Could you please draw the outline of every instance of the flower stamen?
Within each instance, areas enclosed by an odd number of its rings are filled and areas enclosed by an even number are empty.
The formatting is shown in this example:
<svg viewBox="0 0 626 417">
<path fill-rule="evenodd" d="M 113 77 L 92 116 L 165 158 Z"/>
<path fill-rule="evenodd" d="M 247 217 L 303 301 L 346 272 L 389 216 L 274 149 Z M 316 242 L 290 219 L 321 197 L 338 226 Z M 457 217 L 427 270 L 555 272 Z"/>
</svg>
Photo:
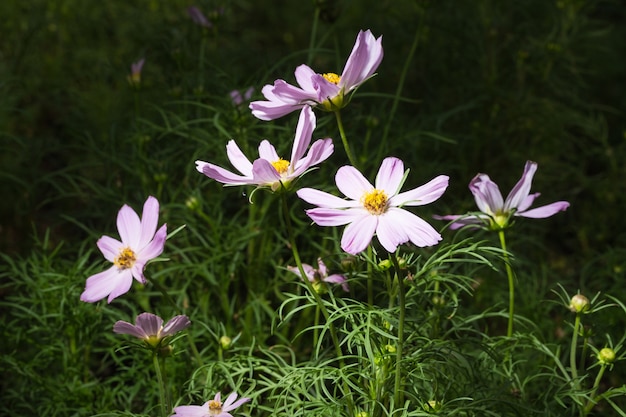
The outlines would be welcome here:
<svg viewBox="0 0 626 417">
<path fill-rule="evenodd" d="M 331 83 L 337 85 L 340 81 L 341 77 L 338 74 L 334 73 L 325 73 L 321 76 Z"/>
<path fill-rule="evenodd" d="M 281 175 L 287 172 L 290 162 L 281 158 L 278 159 L 278 160 L 271 163 L 271 164 L 276 170 Z"/>
<path fill-rule="evenodd" d="M 131 248 L 127 247 L 120 251 L 119 255 L 115 258 L 113 263 L 120 270 L 130 269 L 134 264 L 136 260 L 136 256 L 134 251 Z"/>
<path fill-rule="evenodd" d="M 376 215 L 380 215 L 386 212 L 388 207 L 388 198 L 386 193 L 382 190 L 377 189 L 373 189 L 373 190 L 366 192 L 361 199 L 363 206 L 366 210 L 372 214 Z"/>
<path fill-rule="evenodd" d="M 209 415 L 213 416 L 214 415 L 219 415 L 222 411 L 222 405 L 221 401 L 215 400 L 216 399 L 208 401 L 209 411 Z"/>
</svg>

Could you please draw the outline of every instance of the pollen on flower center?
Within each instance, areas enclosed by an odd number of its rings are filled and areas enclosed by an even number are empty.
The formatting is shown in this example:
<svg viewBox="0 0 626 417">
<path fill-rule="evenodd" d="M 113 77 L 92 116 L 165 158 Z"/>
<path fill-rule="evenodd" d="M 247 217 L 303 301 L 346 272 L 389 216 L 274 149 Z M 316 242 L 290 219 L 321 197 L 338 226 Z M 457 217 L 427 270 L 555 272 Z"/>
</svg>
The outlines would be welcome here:
<svg viewBox="0 0 626 417">
<path fill-rule="evenodd" d="M 209 411 L 209 415 L 217 415 L 221 413 L 222 411 L 222 404 L 220 401 L 214 400 L 209 400 L 208 403 Z"/>
<path fill-rule="evenodd" d="M 338 74 L 334 73 L 325 73 L 321 75 L 324 77 L 322 78 L 324 78 L 331 83 L 335 84 L 336 85 L 338 84 L 341 78 Z"/>
<path fill-rule="evenodd" d="M 276 161 L 272 162 L 271 164 L 276 170 L 279 174 L 283 174 L 287 171 L 290 164 L 290 162 L 281 158 Z"/>
<path fill-rule="evenodd" d="M 366 192 L 361 199 L 363 206 L 366 210 L 372 214 L 377 215 L 383 214 L 387 209 L 388 198 L 386 194 L 383 190 L 373 189 L 373 190 Z"/>
<path fill-rule="evenodd" d="M 114 259 L 114 265 L 118 267 L 118 269 L 123 270 L 131 268 L 134 264 L 136 260 L 136 256 L 133 250 L 127 247 L 120 251 L 119 255 Z"/>
</svg>

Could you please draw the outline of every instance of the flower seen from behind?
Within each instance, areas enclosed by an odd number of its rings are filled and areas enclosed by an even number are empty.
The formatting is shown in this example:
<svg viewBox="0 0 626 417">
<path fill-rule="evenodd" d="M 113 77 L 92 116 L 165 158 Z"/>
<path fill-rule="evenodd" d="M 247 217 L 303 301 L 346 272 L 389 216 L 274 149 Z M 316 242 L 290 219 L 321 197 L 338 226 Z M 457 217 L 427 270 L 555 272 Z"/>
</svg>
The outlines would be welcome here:
<svg viewBox="0 0 626 417">
<path fill-rule="evenodd" d="M 491 230 L 503 230 L 511 225 L 513 217 L 544 218 L 550 217 L 560 211 L 566 210 L 570 204 L 565 201 L 559 201 L 546 205 L 530 209 L 535 199 L 540 196 L 540 193 L 530 193 L 533 177 L 537 169 L 537 162 L 527 161 L 521 178 L 504 200 L 498 186 L 485 174 L 479 173 L 470 181 L 469 188 L 474 197 L 481 214 L 435 216 L 437 219 L 455 221 L 450 225 L 450 229 L 457 229 L 466 225 L 482 225 Z"/>
<path fill-rule="evenodd" d="M 142 340 L 151 347 L 158 347 L 165 338 L 171 336 L 188 327 L 191 323 L 189 319 L 186 315 L 178 315 L 169 320 L 164 326 L 163 319 L 156 315 L 145 312 L 136 317 L 135 325 L 124 321 L 118 321 L 114 324 L 113 331 L 119 334 L 127 334 L 138 338 Z"/>
<path fill-rule="evenodd" d="M 302 266 L 307 278 L 318 292 L 323 290 L 319 287 L 324 283 L 341 284 L 343 290 L 347 292 L 349 291 L 349 287 L 345 277 L 343 275 L 337 274 L 328 275 L 328 270 L 321 258 L 318 258 L 318 268 L 316 269 L 312 266 L 308 264 L 302 264 Z M 287 269 L 301 278 L 301 274 L 298 267 L 288 266 Z"/>
<path fill-rule="evenodd" d="M 334 73 L 317 74 L 307 65 L 300 65 L 295 71 L 295 77 L 299 87 L 294 86 L 280 79 L 276 80 L 273 85 L 267 85 L 263 87 L 262 92 L 266 100 L 253 102 L 249 105 L 253 115 L 262 120 L 274 120 L 308 105 L 320 107 L 328 111 L 334 111 L 346 106 L 349 100 L 344 97 L 354 90 L 373 75 L 383 59 L 382 37 L 375 38 L 371 30 L 359 32 L 354 46 L 341 75 Z"/>
<path fill-rule="evenodd" d="M 229 412 L 234 410 L 250 400 L 250 398 L 243 397 L 236 401 L 238 395 L 234 392 L 229 395 L 224 403 L 221 402 L 221 395 L 218 391 L 213 400 L 208 401 L 201 406 L 197 406 L 193 405 L 189 406 L 181 406 L 174 408 L 174 414 L 170 417 L 234 417 Z"/>
<path fill-rule="evenodd" d="M 378 172 L 374 186 L 353 166 L 342 166 L 336 174 L 336 183 L 338 188 L 349 200 L 343 199 L 322 191 L 306 188 L 299 190 L 296 194 L 304 200 L 319 207 L 306 210 L 307 215 L 319 226 L 337 226 L 346 225 L 341 241 L 342 250 L 355 255 L 366 249 L 375 234 L 384 249 L 391 253 L 395 252 L 398 245 L 409 242 L 421 247 L 436 245 L 441 239 L 440 234 L 424 220 L 404 209 L 405 206 L 418 206 L 430 203 L 438 199 L 448 187 L 448 176 L 440 175 L 424 185 L 408 191 L 400 192 L 405 176 L 403 161 L 394 157 L 384 159 Z"/>
<path fill-rule="evenodd" d="M 87 278 L 85 291 L 80 296 L 81 300 L 87 302 L 96 302 L 108 296 L 109 303 L 117 297 L 128 292 L 132 284 L 133 278 L 145 285 L 146 280 L 143 271 L 147 262 L 159 256 L 163 252 L 167 231 L 165 223 L 157 232 L 157 227 L 159 212 L 159 203 L 157 199 L 151 196 L 145 202 L 141 219 L 133 209 L 126 205 L 121 208 L 117 217 L 117 226 L 121 241 L 108 236 L 102 236 L 96 244 L 106 259 L 114 264 L 111 268 Z"/>
<path fill-rule="evenodd" d="M 273 192 L 282 187 L 287 188 L 292 181 L 302 175 L 312 167 L 327 159 L 333 152 L 332 140 L 328 138 L 315 141 L 306 155 L 316 124 L 315 115 L 309 106 L 302 109 L 297 126 L 291 157 L 288 161 L 279 157 L 273 145 L 268 140 L 263 140 L 259 147 L 259 158 L 252 162 L 245 156 L 235 142 L 231 140 L 226 147 L 228 157 L 232 164 L 241 174 L 236 174 L 218 166 L 204 161 L 196 161 L 196 169 L 206 176 L 226 185 L 255 185 L 259 187 L 269 187 Z"/>
</svg>

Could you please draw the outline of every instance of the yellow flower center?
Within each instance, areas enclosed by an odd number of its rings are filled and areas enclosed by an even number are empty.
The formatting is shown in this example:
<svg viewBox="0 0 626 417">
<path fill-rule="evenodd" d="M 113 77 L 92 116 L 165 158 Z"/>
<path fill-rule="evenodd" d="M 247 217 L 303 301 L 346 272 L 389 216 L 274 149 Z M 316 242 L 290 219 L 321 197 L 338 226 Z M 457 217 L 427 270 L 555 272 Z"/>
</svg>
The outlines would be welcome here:
<svg viewBox="0 0 626 417">
<path fill-rule="evenodd" d="M 324 78 L 331 83 L 335 84 L 337 86 L 340 81 L 341 77 L 335 73 L 326 73 L 322 74 L 323 77 Z"/>
<path fill-rule="evenodd" d="M 276 170 L 281 175 L 287 172 L 290 162 L 281 158 L 280 158 L 276 161 L 271 163 L 271 164 Z"/>
<path fill-rule="evenodd" d="M 136 260 L 136 256 L 134 252 L 131 248 L 127 247 L 120 251 L 119 255 L 114 259 L 114 265 L 118 267 L 118 269 L 123 270 L 131 268 L 134 264 Z"/>
<path fill-rule="evenodd" d="M 209 415 L 213 416 L 214 415 L 219 415 L 222 411 L 222 403 L 219 401 L 215 400 L 211 400 L 208 402 L 209 410 Z"/>
<path fill-rule="evenodd" d="M 362 200 L 363 207 L 370 213 L 376 215 L 380 215 L 387 211 L 388 198 L 386 194 L 383 190 L 374 189 L 367 192 L 363 195 Z"/>
</svg>

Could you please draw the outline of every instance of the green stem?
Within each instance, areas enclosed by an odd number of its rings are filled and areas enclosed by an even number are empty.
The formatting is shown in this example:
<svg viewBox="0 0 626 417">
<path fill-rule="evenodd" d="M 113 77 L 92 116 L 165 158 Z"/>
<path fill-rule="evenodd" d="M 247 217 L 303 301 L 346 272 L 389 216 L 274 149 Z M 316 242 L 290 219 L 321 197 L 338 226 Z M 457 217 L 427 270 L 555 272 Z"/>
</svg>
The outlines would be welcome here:
<svg viewBox="0 0 626 417">
<path fill-rule="evenodd" d="M 595 396 L 598 389 L 601 380 L 606 369 L 607 364 L 602 364 L 594 383 L 591 393 L 590 398 L 587 403 L 581 414 L 583 417 L 588 415 L 589 412 L 593 409 L 597 402 L 600 398 Z"/>
<path fill-rule="evenodd" d="M 334 111 L 336 118 L 341 138 L 345 151 L 349 161 L 352 166 L 357 167 L 356 161 L 350 149 L 343 125 L 342 119 L 340 114 L 340 110 L 336 110 Z"/>
<path fill-rule="evenodd" d="M 158 355 L 155 351 L 153 354 L 153 362 L 155 369 L 156 374 L 159 388 L 160 402 L 161 413 L 162 417 L 166 417 L 168 416 L 167 412 L 168 408 L 167 402 L 165 394 L 166 389 L 162 373 Z"/>
<path fill-rule="evenodd" d="M 371 261 L 367 263 L 367 297 L 369 306 L 373 306 L 374 300 L 373 289 L 374 285 L 373 278 L 373 269 L 372 265 L 373 253 L 372 246 L 368 244 L 368 259 Z"/>
<path fill-rule="evenodd" d="M 515 295 L 514 290 L 514 279 L 513 272 L 511 267 L 506 245 L 504 230 L 499 230 L 499 236 L 504 258 L 508 281 L 509 287 L 509 314 L 507 330 L 507 336 L 511 338 L 513 331 L 514 307 L 514 299 Z"/>
<path fill-rule="evenodd" d="M 578 374 L 578 369 L 576 361 L 576 356 L 577 342 L 579 331 L 580 324 L 581 320 L 581 313 L 576 313 L 575 323 L 574 326 L 571 345 L 570 350 L 570 369 L 573 381 L 576 387 L 578 387 L 578 380 L 577 382 Z"/>
<path fill-rule="evenodd" d="M 320 7 L 316 5 L 315 9 L 314 14 L 311 31 L 310 40 L 307 59 L 307 64 L 310 66 L 312 62 L 314 46 L 315 46 L 315 40 L 317 36 L 317 29 L 320 13 Z"/>
<path fill-rule="evenodd" d="M 396 349 L 396 364 L 394 390 L 394 403 L 397 408 L 403 402 L 402 387 L 402 383 L 401 366 L 403 350 L 404 338 L 405 304 L 405 292 L 403 279 L 400 274 L 400 269 L 396 254 L 394 253 L 390 255 L 395 268 L 398 285 L 398 305 L 399 309 L 398 328 L 398 339 Z"/>
</svg>

